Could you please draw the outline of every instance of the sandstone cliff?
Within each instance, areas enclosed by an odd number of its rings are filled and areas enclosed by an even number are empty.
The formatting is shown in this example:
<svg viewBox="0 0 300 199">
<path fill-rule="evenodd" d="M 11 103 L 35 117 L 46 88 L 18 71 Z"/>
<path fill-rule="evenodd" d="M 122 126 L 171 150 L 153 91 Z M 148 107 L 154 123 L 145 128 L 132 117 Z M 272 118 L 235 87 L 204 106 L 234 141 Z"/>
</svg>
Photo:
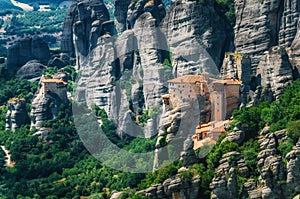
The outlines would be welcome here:
<svg viewBox="0 0 300 199">
<path fill-rule="evenodd" d="M 67 94 L 66 83 L 64 85 L 62 79 L 59 86 L 56 82 L 59 79 L 53 79 L 54 81 L 53 81 L 49 83 L 45 80 L 44 76 L 40 81 L 38 90 L 34 97 L 32 101 L 32 109 L 30 114 L 31 120 L 31 128 L 38 128 L 42 127 L 45 122 L 52 119 L 57 116 L 59 112 L 61 107 L 60 107 L 62 103 L 67 103 L 68 99 L 67 98 Z"/>
<path fill-rule="evenodd" d="M 26 104 L 25 100 L 23 99 L 14 98 L 9 101 L 8 102 L 8 111 L 6 115 L 6 130 L 10 130 L 15 131 L 15 130 L 23 125 L 27 124 L 29 122 L 29 118 L 27 113 Z"/>
<path fill-rule="evenodd" d="M 299 20 L 297 25 L 298 27 L 297 33 L 294 40 L 293 41 L 291 45 L 290 49 L 288 49 L 289 57 L 291 65 L 292 64 L 294 72 L 294 76 L 298 78 L 300 77 L 299 75 L 300 65 L 300 41 L 300 20 Z"/>
<path fill-rule="evenodd" d="M 50 51 L 48 45 L 42 38 L 35 36 L 33 37 L 29 37 L 16 41 L 13 45 L 8 48 L 7 61 L 6 66 L 9 71 L 13 71 L 26 64 L 28 61 L 33 60 L 38 60 L 42 62 L 43 63 L 47 63 L 50 58 Z"/>
<path fill-rule="evenodd" d="M 214 9 L 214 5 L 212 1 L 207 4 L 200 4 L 196 1 L 178 0 L 172 3 L 164 20 L 161 25 L 162 29 L 166 32 L 169 48 L 172 53 L 172 63 L 174 67 L 174 74 L 180 76 L 187 74 L 200 74 L 203 72 L 208 72 L 214 75 L 218 75 L 220 66 L 221 66 L 225 51 L 228 51 L 229 41 L 229 27 L 223 18 L 219 16 L 218 12 Z"/>
<path fill-rule="evenodd" d="M 61 45 L 61 50 L 66 53 L 76 56 L 77 66 L 80 67 L 80 64 L 85 61 L 85 59 L 97 43 L 97 40 L 99 36 L 109 33 L 109 34 L 113 34 L 113 29 L 112 25 L 109 21 L 109 14 L 107 9 L 102 1 L 88 1 L 74 1 L 68 11 L 64 24 L 63 35 Z"/>
<path fill-rule="evenodd" d="M 296 68 L 298 63 L 297 52 L 297 31 L 299 28 L 297 24 L 299 17 L 299 2 L 291 0 L 281 1 L 276 0 L 254 1 L 248 1 L 240 0 L 235 2 L 235 12 L 236 16 L 234 44 L 236 48 L 235 50 L 240 53 L 245 54 L 251 58 L 251 67 L 248 68 L 251 80 L 251 89 L 256 91 L 256 86 L 265 86 L 256 81 L 255 76 L 260 75 L 264 75 L 259 68 L 265 59 L 265 52 L 272 51 L 277 45 L 280 48 L 288 48 L 289 57 L 293 67 L 292 69 L 288 69 L 283 72 L 283 70 L 279 70 L 278 76 L 282 77 L 286 76 L 289 80 L 291 76 L 295 77 L 299 77 L 298 69 Z M 276 59 L 284 64 L 287 69 L 290 65 L 289 62 L 286 58 L 286 55 Z M 270 89 L 274 91 L 279 88 L 273 85 L 270 85 Z M 275 64 L 275 68 L 280 68 L 280 66 Z M 277 98 L 277 94 L 275 94 L 274 98 Z"/>
</svg>

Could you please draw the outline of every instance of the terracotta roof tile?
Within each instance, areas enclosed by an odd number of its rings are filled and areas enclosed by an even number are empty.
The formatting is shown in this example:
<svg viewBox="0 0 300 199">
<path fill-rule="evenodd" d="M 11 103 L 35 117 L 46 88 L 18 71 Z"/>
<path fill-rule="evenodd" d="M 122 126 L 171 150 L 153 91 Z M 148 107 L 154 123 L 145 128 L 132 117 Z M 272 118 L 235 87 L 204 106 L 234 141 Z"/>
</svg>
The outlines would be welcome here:
<svg viewBox="0 0 300 199">
<path fill-rule="evenodd" d="M 242 82 L 239 80 L 226 79 L 224 80 L 216 80 L 212 83 L 226 84 L 235 85 L 240 85 Z"/>
<path fill-rule="evenodd" d="M 61 83 L 65 85 L 69 84 L 68 83 L 60 79 L 56 79 L 48 78 L 43 77 L 42 80 L 42 82 L 49 83 Z"/>
<path fill-rule="evenodd" d="M 180 77 L 167 81 L 170 83 L 192 83 L 201 82 L 205 82 L 204 78 L 202 77 L 204 76 L 198 75 L 186 75 L 181 77 Z"/>
</svg>

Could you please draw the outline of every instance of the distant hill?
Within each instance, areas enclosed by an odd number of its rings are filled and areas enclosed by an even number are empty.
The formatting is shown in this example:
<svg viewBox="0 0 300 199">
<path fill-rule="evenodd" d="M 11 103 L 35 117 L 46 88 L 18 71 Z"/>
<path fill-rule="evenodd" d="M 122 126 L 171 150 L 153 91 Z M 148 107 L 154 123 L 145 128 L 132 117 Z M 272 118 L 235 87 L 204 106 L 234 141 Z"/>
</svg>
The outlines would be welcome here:
<svg viewBox="0 0 300 199">
<path fill-rule="evenodd" d="M 0 9 L 1 11 L 7 9 L 20 9 L 16 7 L 11 3 L 11 1 L 10 0 L 0 0 Z"/>
<path fill-rule="evenodd" d="M 65 1 L 66 0 L 17 0 L 20 2 L 25 3 L 30 5 L 43 4 L 50 4 L 56 6 L 57 6 L 61 3 Z"/>
</svg>

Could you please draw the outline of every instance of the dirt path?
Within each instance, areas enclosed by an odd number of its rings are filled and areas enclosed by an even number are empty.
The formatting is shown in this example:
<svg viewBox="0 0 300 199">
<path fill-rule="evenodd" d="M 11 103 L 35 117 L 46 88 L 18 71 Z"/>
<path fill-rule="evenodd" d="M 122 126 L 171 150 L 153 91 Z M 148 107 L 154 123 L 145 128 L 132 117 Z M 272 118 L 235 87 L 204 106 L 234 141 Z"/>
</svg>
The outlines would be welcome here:
<svg viewBox="0 0 300 199">
<path fill-rule="evenodd" d="M 1 146 L 1 148 L 4 152 L 6 154 L 5 159 L 6 157 L 5 161 L 5 165 L 3 166 L 10 167 L 14 167 L 15 163 L 12 161 L 11 160 L 10 150 L 9 152 L 5 147 L 6 146 Z"/>
<path fill-rule="evenodd" d="M 11 0 L 11 2 L 14 6 L 22 8 L 24 11 L 33 11 L 33 7 L 27 4 L 23 3 L 13 0 Z"/>
</svg>

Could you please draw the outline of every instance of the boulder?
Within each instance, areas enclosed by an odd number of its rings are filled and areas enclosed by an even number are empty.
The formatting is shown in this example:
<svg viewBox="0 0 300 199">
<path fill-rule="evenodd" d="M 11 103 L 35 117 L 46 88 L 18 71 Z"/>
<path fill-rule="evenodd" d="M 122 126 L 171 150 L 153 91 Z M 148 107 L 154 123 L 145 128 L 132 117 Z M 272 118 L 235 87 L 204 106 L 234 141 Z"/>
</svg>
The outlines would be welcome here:
<svg viewBox="0 0 300 199">
<path fill-rule="evenodd" d="M 42 64 L 37 60 L 32 60 L 28 62 L 17 71 L 16 76 L 17 78 L 21 78 L 26 79 L 30 81 L 34 81 L 40 79 L 44 70 L 46 69 L 46 66 Z"/>
</svg>

